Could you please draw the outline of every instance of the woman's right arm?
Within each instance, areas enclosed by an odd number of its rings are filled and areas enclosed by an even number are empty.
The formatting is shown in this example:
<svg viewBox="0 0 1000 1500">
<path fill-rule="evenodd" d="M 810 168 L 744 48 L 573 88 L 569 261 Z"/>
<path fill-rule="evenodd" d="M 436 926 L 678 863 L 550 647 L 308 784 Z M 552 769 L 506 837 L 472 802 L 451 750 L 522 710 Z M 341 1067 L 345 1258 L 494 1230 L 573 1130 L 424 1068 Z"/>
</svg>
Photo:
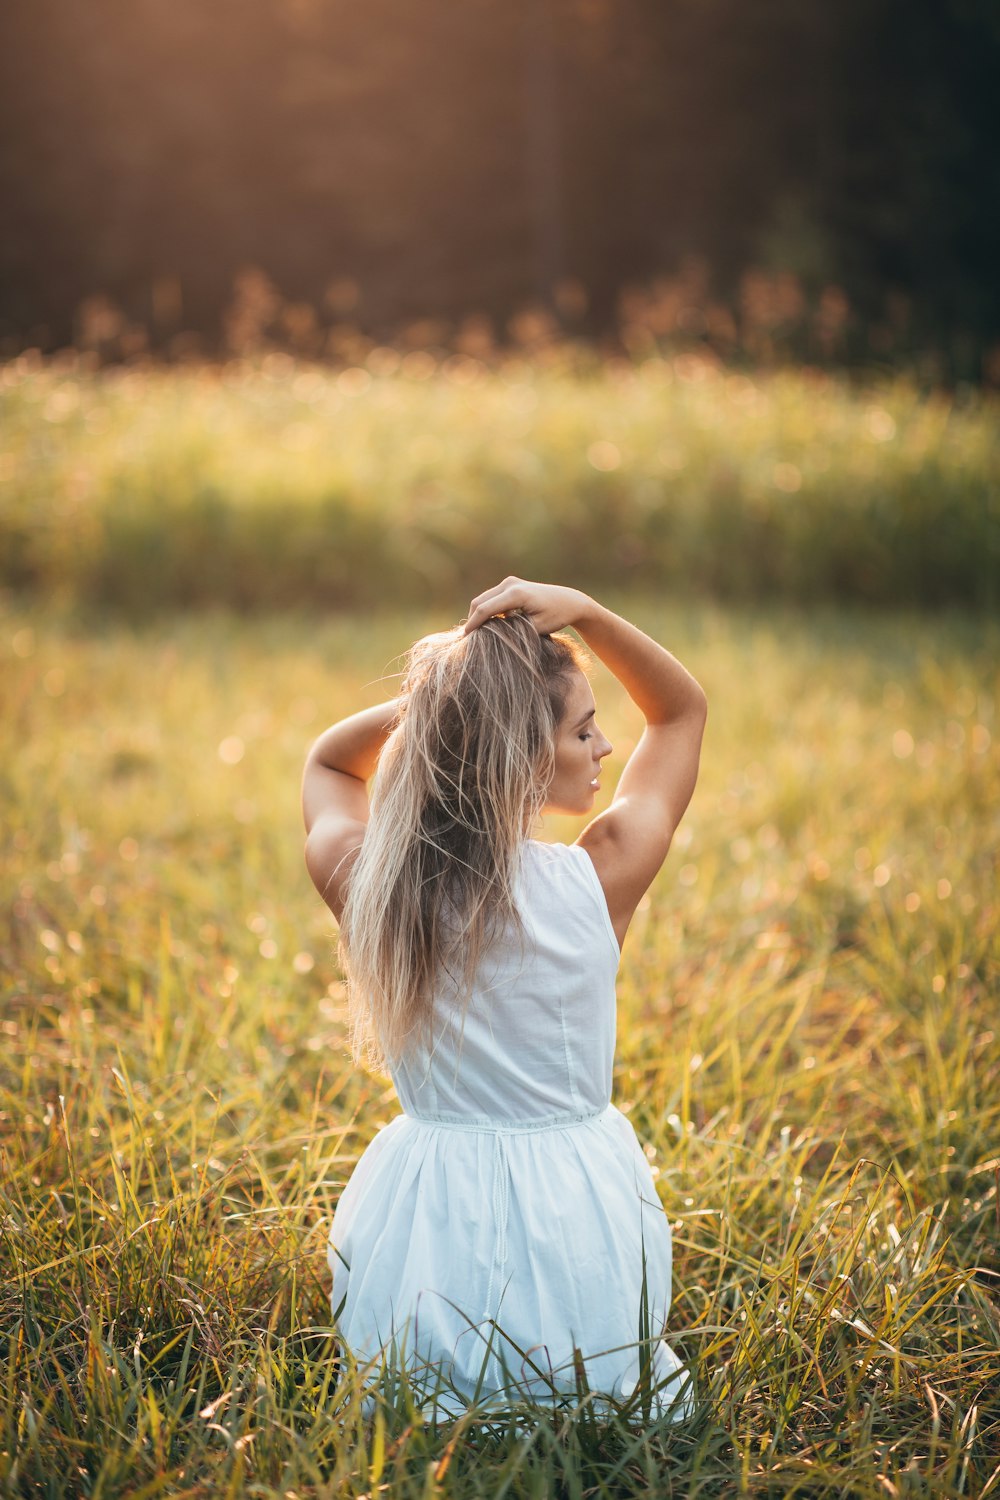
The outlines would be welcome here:
<svg viewBox="0 0 1000 1500">
<path fill-rule="evenodd" d="M 699 683 L 673 655 L 637 627 L 585 595 L 583 605 L 573 625 L 588 646 L 618 678 L 646 718 L 646 726 L 619 779 L 610 806 L 591 821 L 576 841 L 589 853 L 602 884 L 620 946 L 640 900 L 664 862 L 676 830 L 691 799 L 697 779 L 702 741 L 707 715 L 707 698 Z"/>
<path fill-rule="evenodd" d="M 576 842 L 590 854 L 603 887 L 620 945 L 639 901 L 664 862 L 675 831 L 691 799 L 696 781 L 708 702 L 698 682 L 672 654 L 637 627 L 578 590 L 510 577 L 472 601 L 466 629 L 475 628 L 492 614 L 522 608 L 542 635 L 571 625 L 624 686 L 646 718 L 646 726 L 619 779 L 611 804 L 588 824 Z"/>
<path fill-rule="evenodd" d="M 582 606 L 572 624 L 584 640 L 625 687 L 650 724 L 664 725 L 688 719 L 704 719 L 707 712 L 707 698 L 699 683 L 672 654 L 637 627 L 586 595 L 582 595 Z"/>
</svg>

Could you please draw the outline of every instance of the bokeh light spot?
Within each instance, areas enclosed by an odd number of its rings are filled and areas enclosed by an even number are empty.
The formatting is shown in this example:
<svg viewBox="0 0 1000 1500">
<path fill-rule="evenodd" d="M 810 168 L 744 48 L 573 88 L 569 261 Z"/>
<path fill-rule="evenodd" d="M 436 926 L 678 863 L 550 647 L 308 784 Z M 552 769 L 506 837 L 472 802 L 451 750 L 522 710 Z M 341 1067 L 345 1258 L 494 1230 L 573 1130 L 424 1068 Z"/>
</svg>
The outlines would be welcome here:
<svg viewBox="0 0 1000 1500">
<path fill-rule="evenodd" d="M 608 441 L 601 440 L 591 444 L 587 451 L 588 462 L 596 469 L 603 472 L 610 472 L 620 467 L 621 461 L 621 453 L 616 445 Z"/>
<path fill-rule="evenodd" d="M 774 485 L 780 490 L 786 493 L 794 493 L 800 490 L 802 482 L 801 472 L 798 467 L 790 463 L 783 462 L 776 465 L 773 472 Z"/>
<path fill-rule="evenodd" d="M 896 423 L 890 414 L 880 407 L 871 407 L 867 412 L 866 423 L 870 436 L 877 442 L 888 442 L 896 435 Z"/>
</svg>

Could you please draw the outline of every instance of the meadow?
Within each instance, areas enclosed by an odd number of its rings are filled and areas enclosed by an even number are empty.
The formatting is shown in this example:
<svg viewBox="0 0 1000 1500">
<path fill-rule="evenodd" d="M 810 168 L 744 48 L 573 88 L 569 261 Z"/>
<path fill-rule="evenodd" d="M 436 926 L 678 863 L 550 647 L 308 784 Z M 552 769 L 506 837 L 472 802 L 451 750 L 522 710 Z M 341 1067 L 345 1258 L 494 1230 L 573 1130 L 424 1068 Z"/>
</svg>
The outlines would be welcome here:
<svg viewBox="0 0 1000 1500">
<path fill-rule="evenodd" d="M 27 351 L 0 369 L 0 587 L 41 592 L 63 604 L 145 618 L 158 610 L 223 605 L 245 612 L 287 607 L 379 607 L 385 599 L 420 608 L 431 598 L 462 608 L 469 574 L 570 578 L 579 586 L 713 597 L 733 602 L 845 600 L 908 607 L 997 607 L 1000 572 L 1000 396 L 994 391 L 928 389 L 903 371 L 856 380 L 816 368 L 739 369 L 692 349 L 607 360 L 571 343 L 498 355 L 379 347 L 354 335 L 337 365 L 321 364 L 277 350 L 218 363 L 95 365 L 94 356 L 72 350 L 47 359 Z"/>
<path fill-rule="evenodd" d="M 33 557 L 61 598 L 0 596 L 3 1007 L 0 1077 L 0 1492 L 36 1496 L 507 1497 L 755 1496 L 984 1497 L 1000 1490 L 1000 1037 L 997 1033 L 998 726 L 1000 626 L 968 613 L 713 605 L 627 591 L 597 594 L 673 649 L 704 683 L 711 705 L 700 781 L 671 853 L 628 933 L 620 973 L 615 1099 L 636 1126 L 675 1232 L 675 1294 L 669 1338 L 694 1371 L 698 1412 L 683 1429 L 643 1422 L 641 1410 L 597 1420 L 583 1395 L 530 1418 L 424 1422 L 403 1381 L 354 1368 L 332 1329 L 324 1241 L 339 1192 L 365 1145 L 398 1108 L 389 1080 L 350 1063 L 333 925 L 304 873 L 297 787 L 306 748 L 328 721 L 394 694 L 399 655 L 417 635 L 455 622 L 465 607 L 300 612 L 165 611 L 139 624 L 76 611 L 92 587 L 79 504 L 58 522 L 37 520 Z M 127 445 L 98 450 L 79 493 L 174 465 L 175 499 L 196 467 L 208 485 L 219 456 L 205 432 L 235 406 L 217 382 L 218 410 L 197 409 L 174 386 L 180 429 L 171 457 L 157 411 Z M 635 708 L 599 663 L 592 682 L 614 750 L 599 808 L 642 725 Z M 65 423 L 129 400 L 126 377 L 78 396 L 57 433 L 30 438 L 55 479 L 74 461 Z M 264 492 L 278 483 L 250 437 L 245 478 Z M 553 817 L 541 835 L 571 841 L 581 823 Z M 366 1421 L 358 1396 L 374 1379 L 377 1413 Z M 440 425 L 429 469 L 449 471 Z M 610 414 L 599 441 L 628 446 Z M 307 484 L 293 451 L 280 472 Z M 495 581 L 488 557 L 470 591 Z"/>
</svg>

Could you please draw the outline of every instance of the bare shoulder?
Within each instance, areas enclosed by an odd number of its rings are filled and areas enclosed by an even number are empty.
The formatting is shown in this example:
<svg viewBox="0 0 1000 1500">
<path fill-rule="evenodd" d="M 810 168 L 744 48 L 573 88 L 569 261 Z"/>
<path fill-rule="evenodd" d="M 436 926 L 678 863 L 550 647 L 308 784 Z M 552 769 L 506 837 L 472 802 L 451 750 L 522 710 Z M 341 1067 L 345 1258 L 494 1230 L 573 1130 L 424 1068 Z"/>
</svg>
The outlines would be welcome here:
<svg viewBox="0 0 1000 1500">
<path fill-rule="evenodd" d="M 590 856 L 605 894 L 611 919 L 620 947 L 638 904 L 665 862 L 676 830 L 692 797 L 697 775 L 706 712 L 699 706 L 693 713 L 667 725 L 647 725 L 620 778 L 611 805 L 590 822 L 576 841 Z"/>
</svg>

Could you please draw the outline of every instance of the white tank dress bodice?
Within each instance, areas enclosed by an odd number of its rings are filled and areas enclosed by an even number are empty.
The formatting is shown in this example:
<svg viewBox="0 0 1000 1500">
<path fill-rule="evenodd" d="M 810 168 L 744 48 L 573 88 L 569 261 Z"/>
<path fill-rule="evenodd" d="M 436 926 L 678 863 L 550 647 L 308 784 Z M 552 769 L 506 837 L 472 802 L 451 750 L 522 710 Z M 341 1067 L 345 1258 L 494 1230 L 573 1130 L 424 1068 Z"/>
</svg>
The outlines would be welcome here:
<svg viewBox="0 0 1000 1500">
<path fill-rule="evenodd" d="M 688 1382 L 662 1334 L 671 1302 L 671 1230 L 633 1126 L 611 1101 L 616 1030 L 616 980 L 620 951 L 596 869 L 583 846 L 524 841 L 514 885 L 524 936 L 509 930 L 487 950 L 464 1015 L 451 982 L 441 983 L 434 997 L 433 1042 L 389 1063 L 402 1110 L 369 1143 L 341 1194 L 330 1230 L 331 1304 L 338 1332 L 362 1364 L 390 1350 L 447 1415 L 474 1399 L 486 1405 L 576 1392 L 581 1362 L 589 1389 L 622 1400 L 632 1393 L 652 1356 L 653 1414 L 680 1418 L 689 1412 Z"/>
</svg>

